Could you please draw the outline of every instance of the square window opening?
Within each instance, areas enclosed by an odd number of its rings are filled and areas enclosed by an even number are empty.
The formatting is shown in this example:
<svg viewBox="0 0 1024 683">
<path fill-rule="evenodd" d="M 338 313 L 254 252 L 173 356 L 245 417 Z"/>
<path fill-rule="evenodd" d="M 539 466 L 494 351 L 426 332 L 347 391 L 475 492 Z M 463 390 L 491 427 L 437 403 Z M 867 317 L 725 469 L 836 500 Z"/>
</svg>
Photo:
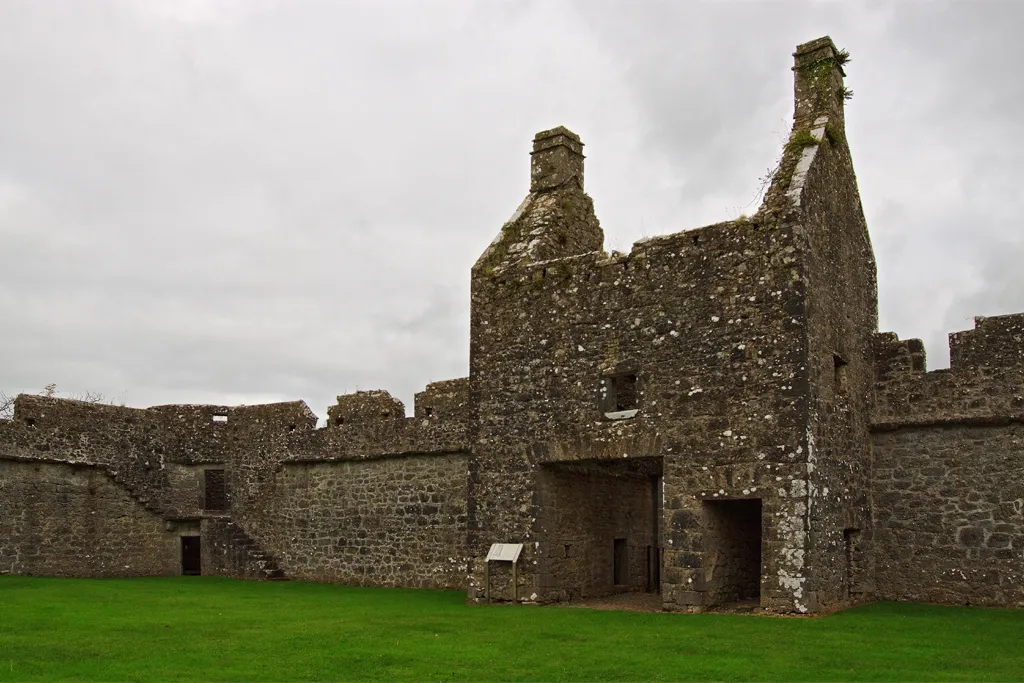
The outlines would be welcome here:
<svg viewBox="0 0 1024 683">
<path fill-rule="evenodd" d="M 602 391 L 602 407 L 604 413 L 614 413 L 639 409 L 639 387 L 638 378 L 635 373 L 622 373 L 606 377 L 603 382 Z"/>
<path fill-rule="evenodd" d="M 204 471 L 204 510 L 228 510 L 227 482 L 224 469 L 208 469 Z"/>
</svg>

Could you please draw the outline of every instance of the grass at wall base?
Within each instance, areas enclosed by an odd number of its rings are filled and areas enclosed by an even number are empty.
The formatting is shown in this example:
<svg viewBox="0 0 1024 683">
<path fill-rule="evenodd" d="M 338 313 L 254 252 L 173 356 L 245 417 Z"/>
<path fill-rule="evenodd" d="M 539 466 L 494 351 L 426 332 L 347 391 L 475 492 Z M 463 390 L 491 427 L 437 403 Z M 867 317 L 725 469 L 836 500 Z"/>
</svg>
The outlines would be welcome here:
<svg viewBox="0 0 1024 683">
<path fill-rule="evenodd" d="M 407 680 L 411 681 L 562 680 L 1019 680 L 1024 678 L 1024 611 L 940 607 L 892 603 L 874 604 L 819 618 L 762 618 L 749 616 L 611 612 L 555 607 L 465 605 L 462 592 L 348 587 L 297 582 L 256 583 L 206 577 L 135 579 L 58 579 L 0 576 L 0 681 L 49 680 L 208 680 Z"/>
</svg>

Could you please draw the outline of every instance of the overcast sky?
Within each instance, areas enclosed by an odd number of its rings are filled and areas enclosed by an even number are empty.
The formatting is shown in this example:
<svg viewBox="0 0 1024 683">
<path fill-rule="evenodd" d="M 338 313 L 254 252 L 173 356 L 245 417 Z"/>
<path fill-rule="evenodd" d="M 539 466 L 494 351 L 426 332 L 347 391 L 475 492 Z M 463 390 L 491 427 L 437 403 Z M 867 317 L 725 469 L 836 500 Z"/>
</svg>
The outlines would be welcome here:
<svg viewBox="0 0 1024 683">
<path fill-rule="evenodd" d="M 303 399 L 321 416 L 338 393 L 384 387 L 408 404 L 425 383 L 468 374 L 469 268 L 527 192 L 530 141 L 536 131 L 565 124 L 587 143 L 587 185 L 606 234 L 606 247 L 628 251 L 633 241 L 754 213 L 757 184 L 781 150 L 792 116 L 792 55 L 795 44 L 827 34 L 852 53 L 846 84 L 856 93 L 847 106 L 848 135 L 879 267 L 880 328 L 925 339 L 931 368 L 947 366 L 946 333 L 972 327 L 972 316 L 1024 311 L 1024 115 L 1023 2 L 758 3 L 453 1 L 306 2 L 298 0 L 66 0 L 0 0 L 0 390 L 33 393 L 52 381 L 65 393 L 97 392 L 134 406 L 179 402 L 234 404 Z"/>
</svg>

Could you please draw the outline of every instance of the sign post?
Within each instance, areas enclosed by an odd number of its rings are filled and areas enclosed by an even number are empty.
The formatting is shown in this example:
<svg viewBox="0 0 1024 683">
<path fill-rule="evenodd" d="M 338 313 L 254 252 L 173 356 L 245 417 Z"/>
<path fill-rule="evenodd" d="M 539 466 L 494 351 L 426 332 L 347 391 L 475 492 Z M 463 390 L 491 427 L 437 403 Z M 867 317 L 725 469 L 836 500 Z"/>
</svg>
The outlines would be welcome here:
<svg viewBox="0 0 1024 683">
<path fill-rule="evenodd" d="M 490 583 L 489 566 L 491 562 L 512 562 L 512 575 L 513 597 L 514 602 L 518 603 L 517 563 L 523 548 L 523 543 L 493 543 L 490 548 L 485 560 L 485 570 L 484 574 L 485 584 L 485 594 L 486 602 L 490 604 Z"/>
</svg>

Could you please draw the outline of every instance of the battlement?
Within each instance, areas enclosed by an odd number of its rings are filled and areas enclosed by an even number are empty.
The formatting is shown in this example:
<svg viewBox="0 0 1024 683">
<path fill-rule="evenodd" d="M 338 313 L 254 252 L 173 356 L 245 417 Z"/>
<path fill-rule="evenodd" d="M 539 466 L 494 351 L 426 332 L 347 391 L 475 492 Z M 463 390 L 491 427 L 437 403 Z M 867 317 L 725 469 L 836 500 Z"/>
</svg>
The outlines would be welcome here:
<svg viewBox="0 0 1024 683">
<path fill-rule="evenodd" d="M 212 434 L 215 430 L 236 429 L 288 432 L 315 429 L 316 416 L 303 401 L 286 402 L 248 406 L 195 405 L 191 404 L 154 406 L 147 408 L 137 408 L 70 399 L 21 394 L 16 399 L 12 425 L 41 430 L 59 430 L 66 433 L 93 434 L 97 436 L 148 426 L 177 433 Z"/>
<path fill-rule="evenodd" d="M 339 396 L 336 404 L 328 409 L 327 428 L 290 441 L 284 461 L 316 462 L 336 460 L 352 460 L 416 454 L 461 452 L 467 450 L 468 402 L 468 379 L 460 378 L 432 383 L 415 395 L 414 417 L 406 417 L 404 403 L 384 390 L 359 391 Z"/>
<path fill-rule="evenodd" d="M 975 316 L 975 329 L 957 332 L 949 334 L 950 364 L 951 368 L 976 368 L 980 367 L 1001 368 L 1024 368 L 1024 313 L 987 317 Z"/>
<path fill-rule="evenodd" d="M 467 377 L 429 383 L 424 391 L 416 393 L 414 402 L 415 418 L 420 419 L 467 419 L 469 410 L 469 381 Z"/>
<path fill-rule="evenodd" d="M 336 404 L 328 409 L 328 427 L 354 427 L 392 425 L 405 420 L 405 407 L 403 402 L 384 390 L 368 390 L 338 396 Z"/>
<path fill-rule="evenodd" d="M 875 376 L 873 426 L 875 430 L 932 424 L 1001 424 L 1024 420 L 1024 313 L 992 317 L 976 317 L 974 329 L 949 334 L 950 369 L 927 371 L 925 349 L 920 339 L 900 340 L 894 332 L 879 333 L 874 336 Z"/>
</svg>

